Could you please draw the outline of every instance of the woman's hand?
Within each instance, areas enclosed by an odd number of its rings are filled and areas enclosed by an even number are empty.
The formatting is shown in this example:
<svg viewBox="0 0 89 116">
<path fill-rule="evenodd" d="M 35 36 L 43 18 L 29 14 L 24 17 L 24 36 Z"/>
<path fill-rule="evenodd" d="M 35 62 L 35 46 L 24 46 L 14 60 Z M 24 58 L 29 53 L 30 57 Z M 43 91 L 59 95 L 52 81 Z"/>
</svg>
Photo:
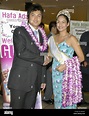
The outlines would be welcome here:
<svg viewBox="0 0 89 116">
<path fill-rule="evenodd" d="M 59 72 L 63 72 L 66 68 L 66 65 L 64 64 L 62 64 L 55 69 L 59 71 Z"/>
</svg>

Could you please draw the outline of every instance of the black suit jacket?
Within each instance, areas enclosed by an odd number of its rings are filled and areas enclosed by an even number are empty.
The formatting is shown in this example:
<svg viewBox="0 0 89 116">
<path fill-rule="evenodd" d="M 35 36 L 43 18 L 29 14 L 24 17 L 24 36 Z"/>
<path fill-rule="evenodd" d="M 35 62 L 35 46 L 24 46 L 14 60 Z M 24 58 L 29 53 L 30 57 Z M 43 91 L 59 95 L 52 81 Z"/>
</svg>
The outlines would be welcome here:
<svg viewBox="0 0 89 116">
<path fill-rule="evenodd" d="M 46 67 L 46 69 L 52 68 L 52 60 Z M 48 35 L 48 40 L 52 35 L 51 31 Z"/>
<path fill-rule="evenodd" d="M 85 59 L 88 63 L 87 67 L 81 67 L 82 72 L 88 74 L 89 76 L 89 31 L 87 31 L 83 33 L 80 38 L 80 44 L 82 49 L 84 53 Z"/>
<path fill-rule="evenodd" d="M 14 57 L 12 66 L 9 77 L 8 82 L 8 87 L 11 88 L 20 90 L 29 91 L 32 89 L 33 89 L 34 85 L 36 81 L 37 77 L 40 78 L 39 84 L 40 86 L 41 82 L 45 82 L 45 74 L 46 68 L 42 66 L 42 65 L 44 61 L 44 60 L 43 56 L 40 56 L 40 52 L 38 48 L 35 44 L 31 37 L 24 27 L 19 27 L 15 29 L 13 36 L 14 52 Z M 42 40 L 42 36 L 40 32 L 40 41 L 43 42 Z"/>
</svg>

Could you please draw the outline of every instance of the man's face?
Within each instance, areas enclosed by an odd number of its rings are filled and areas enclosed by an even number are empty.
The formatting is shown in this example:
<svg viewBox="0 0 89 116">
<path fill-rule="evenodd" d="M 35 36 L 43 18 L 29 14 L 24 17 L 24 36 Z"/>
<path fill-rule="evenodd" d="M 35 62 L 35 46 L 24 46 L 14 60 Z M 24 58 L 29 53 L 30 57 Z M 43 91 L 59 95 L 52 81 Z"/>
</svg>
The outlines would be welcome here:
<svg viewBox="0 0 89 116">
<path fill-rule="evenodd" d="M 42 19 L 42 15 L 41 11 L 37 10 L 38 11 L 32 11 L 29 16 L 29 22 L 36 30 L 38 28 L 39 24 L 40 24 Z"/>
</svg>

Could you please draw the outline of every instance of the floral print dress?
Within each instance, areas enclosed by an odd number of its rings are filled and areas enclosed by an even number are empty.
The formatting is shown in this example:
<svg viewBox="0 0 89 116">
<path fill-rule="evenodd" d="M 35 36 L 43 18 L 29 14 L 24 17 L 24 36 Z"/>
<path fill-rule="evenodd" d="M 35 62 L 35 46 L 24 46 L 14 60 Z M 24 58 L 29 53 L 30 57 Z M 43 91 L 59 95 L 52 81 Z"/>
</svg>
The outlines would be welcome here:
<svg viewBox="0 0 89 116">
<path fill-rule="evenodd" d="M 60 63 L 54 58 L 53 57 L 52 71 L 52 78 L 53 86 L 54 100 L 54 105 L 55 109 L 76 109 L 77 105 L 75 104 L 71 106 L 63 107 L 62 104 L 62 86 L 63 76 L 63 72 L 60 72 L 56 70 L 56 67 L 60 65 Z M 65 54 L 71 58 L 72 58 L 74 53 L 74 49 L 67 44 L 66 41 L 61 42 L 63 43 L 58 44 L 58 49 L 59 47 L 60 51 L 64 52 Z"/>
</svg>

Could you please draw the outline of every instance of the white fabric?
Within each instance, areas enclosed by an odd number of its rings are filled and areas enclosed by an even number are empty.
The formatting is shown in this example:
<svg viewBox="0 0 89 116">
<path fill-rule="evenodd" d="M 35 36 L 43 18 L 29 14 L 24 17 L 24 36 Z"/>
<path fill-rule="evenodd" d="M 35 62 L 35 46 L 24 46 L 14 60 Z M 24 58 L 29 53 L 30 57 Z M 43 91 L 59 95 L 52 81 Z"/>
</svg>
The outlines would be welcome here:
<svg viewBox="0 0 89 116">
<path fill-rule="evenodd" d="M 35 109 L 42 109 L 42 103 L 41 92 L 38 92 L 37 95 L 35 106 Z"/>
<path fill-rule="evenodd" d="M 50 55 L 54 57 L 62 64 L 64 64 L 64 61 L 68 60 L 70 58 L 64 54 L 64 53 L 59 50 L 57 46 L 53 37 L 54 36 L 51 36 L 48 41 L 48 43 L 50 50 L 51 54 Z"/>
<path fill-rule="evenodd" d="M 39 33 L 37 28 L 36 30 L 32 25 L 29 24 L 29 25 L 34 33 L 38 40 L 39 41 L 40 41 L 39 37 Z"/>
</svg>

